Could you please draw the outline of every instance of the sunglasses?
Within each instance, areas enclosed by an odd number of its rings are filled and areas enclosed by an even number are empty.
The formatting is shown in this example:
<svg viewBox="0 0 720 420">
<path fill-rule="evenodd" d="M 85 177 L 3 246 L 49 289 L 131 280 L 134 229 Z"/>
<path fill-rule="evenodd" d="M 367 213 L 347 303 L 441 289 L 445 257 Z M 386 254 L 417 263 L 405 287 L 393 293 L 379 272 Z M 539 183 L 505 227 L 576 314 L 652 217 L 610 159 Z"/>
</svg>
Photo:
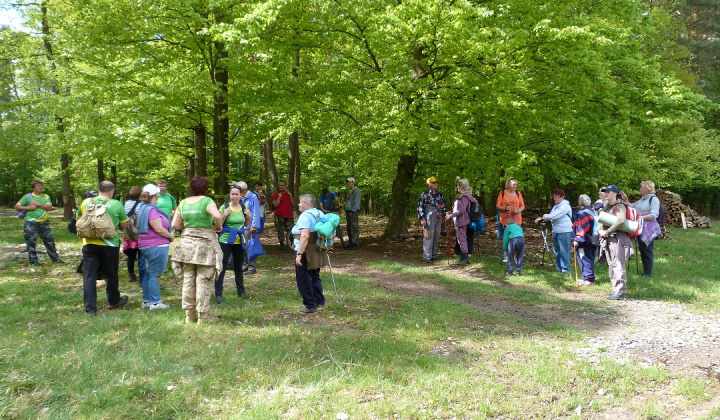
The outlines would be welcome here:
<svg viewBox="0 0 720 420">
<path fill-rule="evenodd" d="M 238 186 L 234 185 L 230 187 L 231 191 L 233 189 L 241 190 L 242 189 Z"/>
</svg>

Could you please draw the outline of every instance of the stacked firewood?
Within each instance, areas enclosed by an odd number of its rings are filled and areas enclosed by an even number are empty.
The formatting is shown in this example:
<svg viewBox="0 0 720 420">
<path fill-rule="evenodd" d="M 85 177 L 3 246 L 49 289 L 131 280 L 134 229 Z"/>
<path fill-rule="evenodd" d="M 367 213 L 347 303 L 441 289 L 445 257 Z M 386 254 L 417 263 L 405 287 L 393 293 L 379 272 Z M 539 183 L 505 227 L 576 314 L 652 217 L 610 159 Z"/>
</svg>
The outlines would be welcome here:
<svg viewBox="0 0 720 420">
<path fill-rule="evenodd" d="M 666 224 L 680 227 L 693 228 L 691 227 L 710 228 L 710 218 L 701 216 L 687 205 L 683 204 L 680 195 L 666 190 L 659 190 L 655 193 L 668 210 L 668 216 Z"/>
</svg>

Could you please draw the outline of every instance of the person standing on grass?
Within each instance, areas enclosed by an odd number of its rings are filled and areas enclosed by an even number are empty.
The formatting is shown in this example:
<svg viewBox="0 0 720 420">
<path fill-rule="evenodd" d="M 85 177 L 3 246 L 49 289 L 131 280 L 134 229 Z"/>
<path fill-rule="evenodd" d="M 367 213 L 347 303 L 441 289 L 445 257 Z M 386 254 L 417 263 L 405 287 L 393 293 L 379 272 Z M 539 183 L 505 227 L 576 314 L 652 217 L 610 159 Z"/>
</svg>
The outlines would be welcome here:
<svg viewBox="0 0 720 420">
<path fill-rule="evenodd" d="M 301 213 L 296 224 L 291 231 L 294 237 L 295 263 L 296 283 L 304 304 L 299 308 L 299 312 L 306 314 L 314 313 L 325 308 L 325 300 L 322 283 L 320 276 L 320 268 L 310 268 L 308 259 L 311 252 L 317 252 L 314 248 L 317 237 L 314 228 L 316 222 L 323 216 L 323 212 L 315 208 L 315 197 L 311 194 L 306 194 L 300 197 L 298 208 Z"/>
<path fill-rule="evenodd" d="M 515 274 L 519 276 L 522 275 L 523 262 L 524 258 L 524 248 L 525 242 L 524 237 L 524 233 L 520 225 L 515 224 L 513 220 L 510 220 L 503 233 L 503 252 L 507 254 L 507 268 L 506 275 L 511 276 L 515 270 Z"/>
<path fill-rule="evenodd" d="M 135 262 L 139 254 L 138 242 L 130 240 L 126 234 L 123 240 L 123 246 L 122 251 L 127 257 L 128 282 L 134 282 L 139 280 L 134 271 Z M 138 186 L 134 186 L 129 190 L 128 197 L 129 198 L 124 204 L 124 208 L 128 217 L 130 217 L 137 212 L 138 208 L 142 203 L 140 197 L 142 193 L 142 189 Z M 144 259 L 140 256 L 138 264 L 140 280 L 142 280 L 146 268 Z"/>
<path fill-rule="evenodd" d="M 618 187 L 614 185 L 609 185 L 602 190 L 606 193 L 607 203 L 602 211 L 616 216 L 616 222 L 610 226 L 600 223 L 598 228 L 598 232 L 601 237 L 606 239 L 603 246 L 600 251 L 602 257 L 603 253 L 608 263 L 609 274 L 613 290 L 607 294 L 607 298 L 613 300 L 621 300 L 626 298 L 627 282 L 626 262 L 632 254 L 633 250 L 628 233 L 619 230 L 626 220 L 626 203 L 622 201 L 619 196 L 620 191 Z"/>
<path fill-rule="evenodd" d="M 170 230 L 170 217 L 157 207 L 158 196 L 160 191 L 158 187 L 152 184 L 146 184 L 139 199 L 145 204 L 137 212 L 137 226 L 139 233 L 138 245 L 146 264 L 146 272 L 142 283 L 143 297 L 142 307 L 152 310 L 166 309 L 170 307 L 161 301 L 160 288 L 156 278 L 166 270 L 168 260 L 170 243 L 175 239 Z"/>
<path fill-rule="evenodd" d="M 468 256 L 467 226 L 470 224 L 470 214 L 471 203 L 476 200 L 472 196 L 469 185 L 469 181 L 465 178 L 458 178 L 456 182 L 457 186 L 457 191 L 461 194 L 459 198 L 455 200 L 452 213 L 447 213 L 445 217 L 447 221 L 452 218 L 454 219 L 457 241 L 460 247 L 461 253 L 460 257 L 455 263 L 461 265 L 470 264 Z"/>
<path fill-rule="evenodd" d="M 509 220 L 520 226 L 522 225 L 522 213 L 526 207 L 521 193 L 517 191 L 518 181 L 516 178 L 512 177 L 506 181 L 506 188 L 498 194 L 496 202 L 496 208 L 498 211 L 498 239 L 503 239 L 503 229 L 507 225 Z"/>
<path fill-rule="evenodd" d="M 281 250 L 286 250 L 288 249 L 285 243 L 288 234 L 294 225 L 293 214 L 294 201 L 292 195 L 286 191 L 286 181 L 280 181 L 278 190 L 274 193 L 272 198 L 274 209 L 274 223 L 277 231 L 277 235 Z"/>
<path fill-rule="evenodd" d="M 230 258 L 232 256 L 235 281 L 238 296 L 248 300 L 249 296 L 245 292 L 243 277 L 244 246 L 243 241 L 245 228 L 250 225 L 252 216 L 249 210 L 240 202 L 241 198 L 241 193 L 239 185 L 232 185 L 230 192 L 230 202 L 226 205 L 221 206 L 220 211 L 223 216 L 223 229 L 219 239 L 220 247 L 223 253 L 222 270 L 215 282 L 215 294 L 218 304 L 223 302 L 224 277 L 229 264 Z"/>
<path fill-rule="evenodd" d="M 84 200 L 79 207 L 76 214 L 79 220 L 85 212 L 91 201 L 96 204 L 103 204 L 115 227 L 116 234 L 113 238 L 93 239 L 83 238 L 82 254 L 83 258 L 83 288 L 85 312 L 89 315 L 95 315 L 97 311 L 97 294 L 96 281 L 101 267 L 105 277 L 107 302 L 109 310 L 120 308 L 127 303 L 129 297 L 120 295 L 118 277 L 120 240 L 119 236 L 120 230 L 125 228 L 129 219 L 121 202 L 112 198 L 115 192 L 115 185 L 109 181 L 101 181 L 98 186 L 98 196 Z"/>
<path fill-rule="evenodd" d="M 572 209 L 569 203 L 565 198 L 565 193 L 563 189 L 555 189 L 553 192 L 553 199 L 555 204 L 549 213 L 535 219 L 535 224 L 541 221 L 548 221 L 552 223 L 552 232 L 553 248 L 556 258 L 556 271 L 563 273 L 570 273 L 570 244 L 572 237 Z"/>
<path fill-rule="evenodd" d="M 245 244 L 250 239 L 251 235 L 257 235 L 261 225 L 261 218 L 262 216 L 258 196 L 254 193 L 248 190 L 247 184 L 243 181 L 240 181 L 234 184 L 240 187 L 241 195 L 241 202 L 250 212 L 252 216 L 250 224 L 250 229 L 245 229 Z M 243 269 L 244 274 L 257 274 L 257 258 L 249 259 L 249 255 L 246 251 L 243 255 L 244 256 Z"/>
<path fill-rule="evenodd" d="M 264 228 L 266 217 L 267 206 L 266 201 L 266 197 L 263 191 L 263 185 L 261 181 L 256 181 L 254 185 L 255 194 L 258 198 L 258 205 L 259 203 L 258 211 L 260 218 L 259 228 L 260 227 L 259 233 L 264 233 Z"/>
<path fill-rule="evenodd" d="M 436 260 L 439 244 L 440 236 L 443 220 L 446 210 L 446 202 L 442 193 L 437 190 L 438 184 L 438 180 L 432 175 L 427 181 L 428 189 L 422 192 L 419 198 L 417 208 L 417 213 L 421 223 L 423 231 L 423 261 L 427 263 L 431 263 Z"/>
<path fill-rule="evenodd" d="M 222 252 L 219 246 L 217 232 L 221 232 L 223 217 L 213 200 L 207 196 L 209 185 L 207 178 L 200 176 L 195 176 L 190 183 L 190 196 L 180 202 L 171 223 L 174 229 L 183 231 L 182 235 L 174 250 L 172 258 L 172 267 L 175 273 L 183 278 L 182 306 L 186 313 L 185 323 L 195 322 L 204 323 L 215 321 L 210 316 L 210 298 L 214 281 L 217 275 L 222 269 Z"/>
<path fill-rule="evenodd" d="M 661 227 L 656 221 L 660 212 L 660 200 L 655 194 L 655 184 L 651 181 L 642 181 L 640 185 L 640 192 L 642 196 L 637 202 L 629 204 L 638 211 L 645 222 L 642 235 L 638 239 L 637 243 L 643 267 L 643 272 L 640 276 L 652 276 L 653 272 L 654 258 L 654 240 L 661 232 Z M 630 203 L 627 197 L 623 191 L 622 198 L 626 203 Z"/>
<path fill-rule="evenodd" d="M 23 229 L 23 233 L 30 264 L 34 266 L 42 266 L 40 265 L 36 249 L 36 240 L 39 235 L 52 262 L 62 264 L 63 262 L 57 253 L 53 235 L 49 225 L 48 217 L 48 213 L 53 210 L 51 199 L 47 194 L 43 194 L 44 187 L 42 182 L 38 180 L 31 181 L 32 192 L 25 195 L 14 205 L 15 210 L 25 212 L 23 219 L 24 223 Z"/>
<path fill-rule="evenodd" d="M 347 231 L 349 243 L 348 249 L 353 250 L 359 249 L 359 238 L 360 234 L 359 229 L 359 212 L 361 208 L 361 191 L 356 185 L 354 177 L 349 177 L 347 180 L 349 190 L 349 194 L 345 205 L 345 209 L 347 224 Z"/>
<path fill-rule="evenodd" d="M 157 207 L 172 220 L 173 213 L 176 209 L 178 205 L 177 201 L 174 196 L 167 192 L 167 183 L 164 179 L 160 179 L 156 181 L 156 185 L 160 191 Z"/>
<path fill-rule="evenodd" d="M 580 208 L 577 219 L 573 224 L 573 244 L 577 259 L 582 271 L 582 280 L 578 280 L 577 284 L 579 287 L 593 285 L 595 281 L 594 265 L 596 253 L 596 246 L 593 244 L 592 239 L 596 225 L 595 214 L 592 207 L 590 207 L 591 201 L 589 195 L 581 194 L 578 199 L 578 204 Z"/>
</svg>

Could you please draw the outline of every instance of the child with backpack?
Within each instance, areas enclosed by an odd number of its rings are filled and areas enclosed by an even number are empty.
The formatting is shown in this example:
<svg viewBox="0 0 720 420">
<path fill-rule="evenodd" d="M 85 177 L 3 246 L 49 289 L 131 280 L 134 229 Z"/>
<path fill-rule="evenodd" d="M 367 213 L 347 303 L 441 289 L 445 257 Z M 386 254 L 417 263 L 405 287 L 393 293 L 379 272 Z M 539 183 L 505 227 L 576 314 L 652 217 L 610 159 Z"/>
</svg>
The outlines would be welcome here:
<svg viewBox="0 0 720 420">
<path fill-rule="evenodd" d="M 522 271 L 524 255 L 524 247 L 525 243 L 523 230 L 521 226 L 517 224 L 511 219 L 505 228 L 503 234 L 503 255 L 507 254 L 507 270 L 506 275 L 513 275 L 513 271 L 517 276 L 522 275 Z"/>
</svg>

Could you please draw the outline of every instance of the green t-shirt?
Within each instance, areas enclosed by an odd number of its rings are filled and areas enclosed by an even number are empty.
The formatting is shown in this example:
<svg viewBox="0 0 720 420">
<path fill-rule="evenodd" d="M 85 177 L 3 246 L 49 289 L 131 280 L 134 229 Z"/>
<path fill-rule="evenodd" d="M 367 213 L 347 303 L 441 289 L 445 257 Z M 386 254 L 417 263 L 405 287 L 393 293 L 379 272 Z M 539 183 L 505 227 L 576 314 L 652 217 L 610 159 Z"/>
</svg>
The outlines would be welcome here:
<svg viewBox="0 0 720 420">
<path fill-rule="evenodd" d="M 162 211 L 170 218 L 172 217 L 172 210 L 176 209 L 178 205 L 174 197 L 169 193 L 159 194 L 158 196 L 157 207 Z"/>
<path fill-rule="evenodd" d="M 110 216 L 114 224 L 116 230 L 116 234 L 114 238 L 92 239 L 83 238 L 83 245 L 92 244 L 105 246 L 118 247 L 120 246 L 120 241 L 119 237 L 121 229 L 119 228 L 119 224 L 126 222 L 129 220 L 123 204 L 119 201 L 114 199 L 109 199 L 105 197 L 95 197 L 85 199 L 79 207 L 76 214 L 79 219 L 85 212 L 89 203 L 89 200 L 93 200 L 97 204 L 104 204 L 106 211 Z"/>
<path fill-rule="evenodd" d="M 236 211 L 231 208 L 231 212 L 225 220 L 225 224 L 229 227 L 238 229 L 244 226 L 245 220 L 242 205 L 240 210 Z M 220 243 L 226 243 L 229 237 L 229 233 L 225 232 L 220 235 L 219 240 Z M 234 243 L 239 245 L 241 242 L 241 235 L 238 235 Z M 221 205 L 220 212 L 223 213 L 226 209 L 225 205 Z"/>
<path fill-rule="evenodd" d="M 37 209 L 31 211 L 27 211 L 23 220 L 28 221 L 43 222 L 48 220 L 48 212 L 40 207 L 35 208 Z M 41 194 L 40 196 L 36 196 L 33 192 L 31 200 L 43 205 L 47 204 L 51 202 L 50 197 L 46 194 Z M 27 193 L 21 199 L 18 203 L 21 206 L 28 206 L 32 203 Z"/>
<path fill-rule="evenodd" d="M 213 222 L 213 216 L 209 214 L 207 210 L 211 205 L 216 205 L 210 197 L 204 196 L 193 203 L 189 202 L 189 199 L 185 199 L 180 202 L 178 209 L 184 221 L 185 227 L 198 228 L 212 228 Z"/>
</svg>

